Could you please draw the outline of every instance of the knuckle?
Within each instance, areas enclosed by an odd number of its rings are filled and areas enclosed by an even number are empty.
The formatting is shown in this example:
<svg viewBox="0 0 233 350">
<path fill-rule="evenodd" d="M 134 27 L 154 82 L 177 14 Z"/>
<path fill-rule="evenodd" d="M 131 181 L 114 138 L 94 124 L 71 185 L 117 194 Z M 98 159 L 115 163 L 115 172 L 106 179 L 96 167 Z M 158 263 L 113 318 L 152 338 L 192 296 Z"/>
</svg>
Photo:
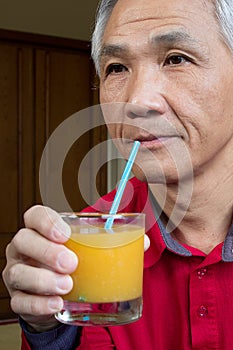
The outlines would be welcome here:
<svg viewBox="0 0 233 350">
<path fill-rule="evenodd" d="M 10 277 L 11 279 L 10 272 L 12 267 L 10 263 L 9 264 L 10 257 L 9 259 L 9 254 L 8 252 L 10 248 L 10 244 L 8 244 L 8 246 L 6 248 L 6 254 L 7 262 L 2 271 L 1 276 L 2 274 L 2 279 L 5 285 L 9 292 L 10 292 Z"/>
<path fill-rule="evenodd" d="M 12 246 L 11 242 L 7 244 L 5 251 L 6 258 L 8 258 L 10 255 L 11 246 Z"/>
<path fill-rule="evenodd" d="M 10 259 L 15 257 L 19 255 L 17 254 L 23 254 L 24 250 L 24 249 L 27 245 L 26 243 L 28 242 L 30 231 L 29 233 L 28 229 L 22 228 L 16 233 L 8 247 L 7 256 L 8 259 L 10 260 Z"/>
<path fill-rule="evenodd" d="M 49 234 L 54 224 L 57 219 L 58 215 L 54 210 L 48 207 L 40 205 L 38 205 L 31 207 L 26 213 L 25 211 L 24 218 L 25 226 L 29 228 L 36 228 L 38 232 L 40 232 L 43 234 Z M 40 218 L 39 220 L 37 219 Z"/>
<path fill-rule="evenodd" d="M 20 291 L 14 291 L 11 296 L 10 303 L 11 309 L 17 314 L 23 313 L 25 310 L 26 305 L 24 297 L 22 292 Z"/>
<path fill-rule="evenodd" d="M 16 296 L 12 296 L 10 302 L 10 306 L 13 312 L 17 313 L 16 314 L 20 312 L 20 305 L 19 298 Z"/>
<path fill-rule="evenodd" d="M 24 222 L 27 227 L 27 223 L 31 221 L 30 220 L 35 211 L 39 210 L 42 206 L 40 205 L 37 205 L 33 206 L 26 211 L 23 215 Z"/>
<path fill-rule="evenodd" d="M 49 237 L 49 235 L 52 229 L 53 224 L 52 223 L 50 219 L 49 219 L 46 215 L 40 223 L 40 229 L 41 233 L 42 233 L 47 236 Z"/>
<path fill-rule="evenodd" d="M 51 287 L 52 278 L 48 279 L 47 276 L 47 271 L 43 270 L 38 270 L 37 276 L 36 276 L 33 288 L 35 292 L 35 293 L 40 294 L 46 295 L 49 294 Z"/>
<path fill-rule="evenodd" d="M 30 314 L 35 316 L 39 316 L 43 314 L 44 314 L 43 309 L 41 303 L 39 303 L 36 297 L 32 297 L 34 298 L 31 298 L 29 306 L 29 312 Z"/>
<path fill-rule="evenodd" d="M 18 283 L 17 282 L 17 275 L 18 277 L 17 269 L 16 265 L 12 265 L 8 270 L 7 273 L 5 270 L 5 280 L 6 280 L 8 285 L 12 288 L 14 289 L 18 289 L 19 287 Z"/>
<path fill-rule="evenodd" d="M 41 258 L 42 262 L 46 264 L 46 265 L 49 264 L 49 265 L 54 262 L 56 253 L 57 251 L 57 247 L 53 242 L 49 241 L 47 241 L 45 246 L 43 248 L 41 252 Z"/>
<path fill-rule="evenodd" d="M 54 229 L 59 221 L 60 217 L 58 213 L 52 209 L 48 207 L 40 205 L 36 205 L 27 210 L 24 214 L 24 217 L 25 227 L 34 230 L 44 236 L 48 238 L 53 238 L 54 233 Z M 55 241 L 56 239 L 56 234 L 55 236 Z"/>
<path fill-rule="evenodd" d="M 27 231 L 25 228 L 21 228 L 15 235 L 12 240 L 10 244 L 11 245 L 12 245 L 16 248 L 20 246 L 20 244 L 22 241 Z M 9 251 L 10 246 L 8 249 Z"/>
<path fill-rule="evenodd" d="M 41 220 L 41 224 L 44 231 L 45 232 L 51 232 L 51 231 L 56 224 L 57 221 L 59 217 L 57 213 L 53 210 L 52 209 L 47 207 L 43 207 L 43 220 Z"/>
<path fill-rule="evenodd" d="M 7 267 L 5 267 L 2 272 L 2 277 L 3 281 L 7 288 L 8 288 L 7 277 L 7 273 L 8 275 L 7 271 Z"/>
</svg>

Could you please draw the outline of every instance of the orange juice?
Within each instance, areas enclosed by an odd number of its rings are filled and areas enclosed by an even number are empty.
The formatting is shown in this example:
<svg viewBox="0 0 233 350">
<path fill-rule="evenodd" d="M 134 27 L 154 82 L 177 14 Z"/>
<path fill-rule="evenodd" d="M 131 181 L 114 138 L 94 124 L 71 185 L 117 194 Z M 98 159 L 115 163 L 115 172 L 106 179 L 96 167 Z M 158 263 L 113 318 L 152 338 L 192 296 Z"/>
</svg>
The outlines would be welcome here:
<svg viewBox="0 0 233 350">
<path fill-rule="evenodd" d="M 105 303 L 132 300 L 138 298 L 142 295 L 142 277 L 144 245 L 143 243 L 144 237 L 144 228 L 128 224 L 126 225 L 113 226 L 114 233 L 110 233 L 99 227 L 92 229 L 98 231 L 98 233 L 85 233 L 85 229 L 81 229 L 84 233 L 80 233 L 77 226 L 73 228 L 73 232 L 71 237 L 65 245 L 77 254 L 79 262 L 78 267 L 72 275 L 74 285 L 72 291 L 63 298 L 70 301 L 93 303 Z"/>
<path fill-rule="evenodd" d="M 63 297 L 64 301 L 62 310 L 55 314 L 56 319 L 66 324 L 80 326 L 94 326 L 96 325 L 107 326 L 126 324 L 137 321 L 142 315 L 142 287 L 144 244 L 145 220 L 145 215 L 142 213 L 105 214 L 99 213 L 60 213 L 63 219 L 70 227 L 72 233 L 70 239 L 64 244 L 76 253 L 79 262 L 76 271 L 71 275 L 73 279 L 73 288 L 71 292 Z M 111 225 L 106 225 L 109 221 L 110 218 Z"/>
</svg>

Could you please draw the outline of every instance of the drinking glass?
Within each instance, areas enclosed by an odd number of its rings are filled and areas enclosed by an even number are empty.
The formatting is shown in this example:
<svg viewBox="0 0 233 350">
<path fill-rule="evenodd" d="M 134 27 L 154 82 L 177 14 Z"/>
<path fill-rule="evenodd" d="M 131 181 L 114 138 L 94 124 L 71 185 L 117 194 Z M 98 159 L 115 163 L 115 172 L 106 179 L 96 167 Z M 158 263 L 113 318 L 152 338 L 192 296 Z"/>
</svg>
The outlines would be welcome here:
<svg viewBox="0 0 233 350">
<path fill-rule="evenodd" d="M 78 267 L 71 275 L 73 282 L 73 288 L 70 293 L 64 296 L 64 308 L 54 316 L 61 322 L 72 325 L 99 325 L 104 326 L 125 324 L 133 322 L 139 319 L 142 314 L 142 290 L 145 220 L 145 215 L 141 213 L 127 213 L 114 215 L 97 213 L 62 213 L 61 215 L 65 222 L 69 224 L 71 229 L 71 236 L 65 244 L 68 248 L 77 254 L 78 260 Z M 107 219 L 111 220 L 112 224 L 111 228 L 105 229 Z"/>
</svg>

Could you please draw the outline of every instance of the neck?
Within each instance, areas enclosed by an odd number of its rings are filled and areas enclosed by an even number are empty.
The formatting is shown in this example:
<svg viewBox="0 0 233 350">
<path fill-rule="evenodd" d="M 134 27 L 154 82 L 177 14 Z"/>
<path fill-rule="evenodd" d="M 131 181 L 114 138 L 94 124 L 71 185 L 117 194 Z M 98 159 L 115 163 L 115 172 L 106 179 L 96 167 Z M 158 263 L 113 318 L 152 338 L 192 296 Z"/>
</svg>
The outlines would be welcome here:
<svg viewBox="0 0 233 350">
<path fill-rule="evenodd" d="M 157 201 L 163 210 L 165 218 L 169 218 L 169 221 L 165 219 L 169 231 L 171 231 L 174 238 L 179 241 L 199 249 L 208 254 L 213 248 L 224 240 L 231 224 L 232 216 L 233 200 L 231 190 L 233 187 L 233 170 L 230 172 L 225 171 L 217 172 L 213 166 L 210 170 L 194 176 L 193 183 L 187 180 L 178 185 L 160 185 L 154 184 L 149 186 Z"/>
</svg>

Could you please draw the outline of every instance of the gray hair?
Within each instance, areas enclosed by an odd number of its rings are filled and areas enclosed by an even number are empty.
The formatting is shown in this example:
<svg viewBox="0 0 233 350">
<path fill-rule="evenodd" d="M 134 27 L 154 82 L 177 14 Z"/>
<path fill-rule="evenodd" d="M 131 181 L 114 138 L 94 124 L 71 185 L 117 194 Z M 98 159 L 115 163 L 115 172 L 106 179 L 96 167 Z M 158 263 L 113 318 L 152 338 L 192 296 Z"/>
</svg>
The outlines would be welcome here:
<svg viewBox="0 0 233 350">
<path fill-rule="evenodd" d="M 100 73 L 100 54 L 102 46 L 102 40 L 106 26 L 110 17 L 114 7 L 118 0 L 101 0 L 98 7 L 97 12 L 96 18 L 95 27 L 92 37 L 92 57 L 95 64 L 96 70 L 99 75 Z"/>
<path fill-rule="evenodd" d="M 214 0 L 214 3 L 216 11 L 216 16 L 219 22 L 219 24 L 221 31 L 221 35 L 223 40 L 227 45 L 233 54 L 233 4 L 232 0 Z"/>
<path fill-rule="evenodd" d="M 97 12 L 96 18 L 95 27 L 92 37 L 92 57 L 98 74 L 100 74 L 100 54 L 102 46 L 102 40 L 106 26 L 113 10 L 113 9 L 117 2 L 117 0 L 101 0 L 98 7 Z M 221 32 L 220 33 L 224 41 L 233 53 L 233 4 L 232 0 L 212 0 L 214 4 L 215 8 L 215 14 L 218 20 Z"/>
</svg>

